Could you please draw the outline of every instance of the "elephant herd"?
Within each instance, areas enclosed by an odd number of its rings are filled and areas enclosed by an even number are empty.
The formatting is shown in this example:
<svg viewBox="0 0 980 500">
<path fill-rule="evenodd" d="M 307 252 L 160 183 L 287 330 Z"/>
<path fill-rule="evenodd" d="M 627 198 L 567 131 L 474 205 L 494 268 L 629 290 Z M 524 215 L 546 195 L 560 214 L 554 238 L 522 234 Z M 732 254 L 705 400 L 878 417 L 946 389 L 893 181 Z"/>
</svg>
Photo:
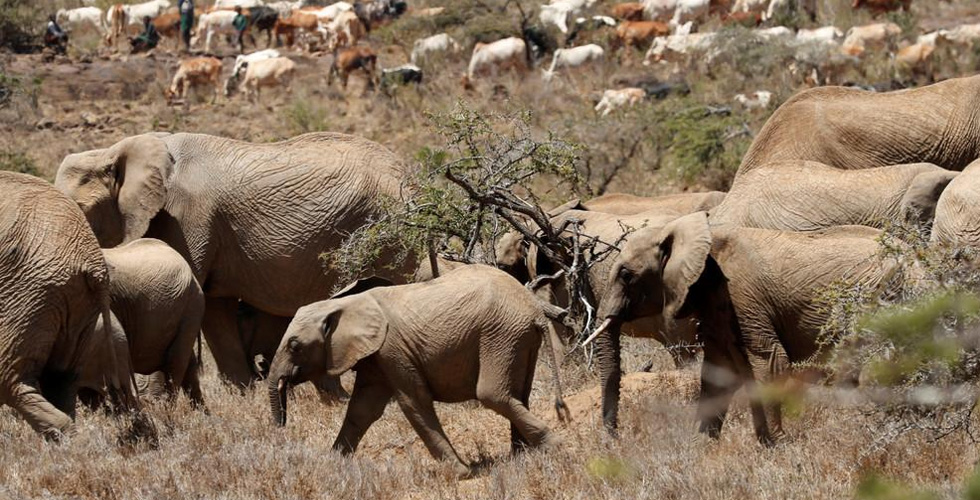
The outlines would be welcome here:
<svg viewBox="0 0 980 500">
<path fill-rule="evenodd" d="M 172 395 L 183 390 L 195 406 L 206 407 L 198 379 L 202 335 L 224 380 L 242 387 L 265 378 L 274 421 L 286 424 L 289 387 L 312 381 L 321 391 L 342 392 L 337 377 L 349 369 L 358 372 L 335 450 L 352 454 L 367 429 L 394 399 L 433 456 L 452 462 L 462 476 L 469 471 L 443 432 L 432 403 L 476 400 L 511 421 L 512 446 L 554 446 L 559 439 L 527 406 L 540 344 L 549 341 L 556 407 L 561 409 L 561 335 L 545 312 L 569 305 L 560 281 L 548 281 L 532 292 L 521 283 L 553 272 L 556 265 L 514 232 L 497 241 L 498 268 L 440 261 L 440 273 L 398 257 L 398 249 L 381 249 L 362 279 L 333 294 L 340 276 L 318 257 L 339 247 L 347 235 L 400 199 L 405 171 L 396 155 L 374 142 L 344 134 L 314 133 L 275 143 L 255 144 L 204 135 L 151 133 L 124 139 L 107 148 L 66 156 L 52 185 L 22 174 L 0 173 L 0 398 L 46 438 L 58 439 L 71 428 L 77 399 L 137 412 L 140 392 Z M 979 76 L 950 80 L 922 88 L 878 95 L 850 89 L 822 88 L 803 91 L 775 111 L 749 149 L 728 193 L 685 193 L 654 198 L 612 193 L 583 203 L 573 201 L 549 211 L 556 228 L 578 221 L 578 237 L 623 242 L 589 271 L 601 325 L 585 341 L 596 343 L 605 427 L 615 433 L 618 415 L 621 335 L 654 338 L 668 347 L 677 366 L 692 364 L 703 351 L 698 417 L 702 433 L 718 436 L 733 393 L 788 374 L 792 364 L 822 354 L 818 335 L 829 314 L 816 301 L 828 285 L 841 282 L 878 291 L 916 271 L 878 252 L 882 228 L 894 222 L 914 224 L 931 234 L 933 245 L 980 246 L 980 85 Z M 750 390 L 750 406 L 757 438 L 770 444 L 782 433 L 779 406 Z M 146 387 L 137 388 L 134 374 L 147 375 Z"/>
</svg>

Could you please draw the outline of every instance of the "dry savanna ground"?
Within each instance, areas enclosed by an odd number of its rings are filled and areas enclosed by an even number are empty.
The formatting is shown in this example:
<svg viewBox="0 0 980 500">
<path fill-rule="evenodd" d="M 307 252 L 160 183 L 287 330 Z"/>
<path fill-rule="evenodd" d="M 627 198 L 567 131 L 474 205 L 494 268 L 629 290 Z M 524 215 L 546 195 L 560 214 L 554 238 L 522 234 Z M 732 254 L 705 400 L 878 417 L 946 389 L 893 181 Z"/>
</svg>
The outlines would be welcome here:
<svg viewBox="0 0 980 500">
<path fill-rule="evenodd" d="M 510 456 L 507 421 L 472 403 L 437 407 L 449 437 L 465 459 L 484 466 L 476 478 L 458 482 L 448 467 L 433 461 L 396 405 L 369 431 L 355 457 L 344 458 L 330 451 L 346 407 L 321 402 L 311 387 L 298 387 L 292 396 L 289 424 L 283 430 L 272 425 L 264 386 L 240 392 L 219 382 L 212 361 L 206 357 L 203 384 L 208 413 L 193 410 L 183 396 L 173 406 L 160 402 L 144 403 L 159 432 L 159 445 L 120 445 L 126 424 L 99 412 L 80 410 L 75 433 L 62 444 L 47 444 L 6 408 L 0 412 L 0 498 L 589 498 L 839 498 L 844 497 L 895 498 L 912 490 L 945 498 L 960 498 L 978 460 L 977 445 L 963 429 L 941 439 L 913 428 L 892 434 L 864 407 L 810 399 L 798 404 L 787 425 L 788 438 L 770 450 L 756 444 L 744 400 L 736 402 L 720 440 L 713 441 L 695 432 L 694 404 L 698 383 L 696 371 L 675 371 L 664 350 L 651 341 L 627 340 L 624 350 L 626 372 L 619 439 L 610 438 L 599 425 L 597 376 L 574 354 L 561 367 L 574 421 L 557 423 L 550 401 L 551 369 L 542 355 L 531 409 L 549 420 L 565 440 L 559 451 Z M 411 163 L 420 148 L 441 146 L 426 114 L 447 112 L 460 100 L 480 112 L 532 110 L 532 125 L 583 144 L 583 175 L 591 192 L 621 191 L 647 195 L 689 190 L 726 189 L 743 150 L 773 109 L 750 111 L 731 105 L 734 93 L 769 89 L 781 103 L 803 87 L 781 62 L 758 50 L 758 59 L 732 58 L 705 75 L 702 67 L 673 68 L 640 66 L 641 52 L 628 61 L 611 56 L 599 67 L 562 76 L 549 87 L 542 83 L 538 69 L 523 79 L 504 74 L 465 93 L 459 85 L 466 55 L 427 63 L 421 89 L 400 89 L 391 98 L 363 91 L 364 82 L 355 75 L 347 92 L 326 83 L 330 55 L 287 54 L 300 64 L 290 93 L 272 89 L 256 104 L 236 96 L 208 104 L 208 95 L 193 98 L 187 108 L 166 106 L 162 95 L 179 61 L 169 40 L 152 56 L 108 56 L 91 35 L 79 34 L 67 57 L 44 63 L 41 56 L 0 53 L 0 136 L 0 166 L 28 171 L 50 179 L 66 154 L 109 145 L 126 136 L 153 130 L 209 133 L 250 141 L 275 141 L 308 131 L 330 130 L 362 135 L 386 145 Z M 381 67 L 406 63 L 413 39 L 446 30 L 470 47 L 479 35 L 518 27 L 515 9 L 485 12 L 477 5 L 491 2 L 410 1 L 412 7 L 447 6 L 460 23 L 446 25 L 409 16 L 373 33 L 368 41 L 379 53 Z M 602 120 L 593 110 L 597 93 L 623 79 L 651 75 L 663 80 L 685 80 L 691 88 L 690 95 L 646 102 Z M 914 0 L 912 14 L 901 19 L 909 33 L 980 21 L 978 0 Z M 852 14 L 843 0 L 821 0 L 820 19 L 843 28 L 869 21 L 868 13 Z M 887 55 L 871 59 L 854 81 L 873 84 L 894 77 Z M 733 106 L 729 116 L 687 113 L 708 106 Z M 972 64 L 955 66 L 942 76 L 973 73 Z M 231 67 L 231 47 L 220 43 L 227 76 Z M 544 197 L 562 201 L 572 194 L 544 189 Z M 655 361 L 650 374 L 637 371 L 651 358 Z M 905 485 L 894 491 L 875 477 Z M 816 387 L 811 396 L 831 391 Z"/>
</svg>

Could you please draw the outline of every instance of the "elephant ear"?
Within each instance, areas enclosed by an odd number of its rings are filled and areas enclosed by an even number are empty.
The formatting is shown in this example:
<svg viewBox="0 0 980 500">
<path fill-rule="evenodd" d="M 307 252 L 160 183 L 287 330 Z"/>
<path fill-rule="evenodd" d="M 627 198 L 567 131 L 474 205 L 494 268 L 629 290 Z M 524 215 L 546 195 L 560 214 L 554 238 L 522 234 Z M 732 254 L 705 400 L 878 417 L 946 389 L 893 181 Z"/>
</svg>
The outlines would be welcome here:
<svg viewBox="0 0 980 500">
<path fill-rule="evenodd" d="M 683 306 L 690 288 L 698 279 L 704 270 L 712 244 L 712 239 L 706 212 L 696 212 L 675 220 L 666 225 L 661 233 L 660 249 L 664 261 L 662 274 L 664 285 L 664 316 L 673 319 Z"/>
<path fill-rule="evenodd" d="M 163 208 L 166 197 L 165 183 L 172 171 L 173 159 L 162 139 L 154 133 L 126 138 L 104 151 L 115 177 L 118 206 L 123 219 L 124 244 L 141 237 L 145 234 L 152 218 Z"/>
<path fill-rule="evenodd" d="M 355 298 L 349 298 L 324 320 L 324 330 L 328 352 L 328 362 L 327 373 L 331 376 L 338 376 L 349 370 L 360 360 L 378 351 L 384 343 L 388 328 L 388 321 L 376 299 L 370 294 L 364 294 Z"/>
<path fill-rule="evenodd" d="M 373 276 L 370 277 L 359 279 L 351 283 L 331 296 L 330 299 L 337 299 L 358 294 L 373 288 L 392 286 L 395 284 L 384 278 Z"/>
<path fill-rule="evenodd" d="M 905 220 L 912 223 L 917 223 L 925 228 L 931 227 L 939 198 L 946 187 L 959 173 L 941 170 L 920 173 L 914 177 L 901 201 L 901 206 Z"/>
</svg>

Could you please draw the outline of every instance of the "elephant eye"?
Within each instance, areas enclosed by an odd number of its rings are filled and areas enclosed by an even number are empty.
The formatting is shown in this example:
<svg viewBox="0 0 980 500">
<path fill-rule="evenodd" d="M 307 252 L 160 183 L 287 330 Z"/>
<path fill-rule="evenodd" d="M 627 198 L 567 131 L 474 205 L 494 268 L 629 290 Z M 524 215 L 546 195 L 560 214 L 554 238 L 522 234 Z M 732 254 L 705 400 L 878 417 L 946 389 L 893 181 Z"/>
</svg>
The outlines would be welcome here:
<svg viewBox="0 0 980 500">
<path fill-rule="evenodd" d="M 300 347 L 300 343 L 296 337 L 293 337 L 289 339 L 288 343 L 288 347 L 289 351 L 294 353 L 298 351 Z"/>
<path fill-rule="evenodd" d="M 632 277 L 632 272 L 628 269 L 624 267 L 621 267 L 618 272 L 618 275 L 621 280 L 629 282 Z"/>
</svg>

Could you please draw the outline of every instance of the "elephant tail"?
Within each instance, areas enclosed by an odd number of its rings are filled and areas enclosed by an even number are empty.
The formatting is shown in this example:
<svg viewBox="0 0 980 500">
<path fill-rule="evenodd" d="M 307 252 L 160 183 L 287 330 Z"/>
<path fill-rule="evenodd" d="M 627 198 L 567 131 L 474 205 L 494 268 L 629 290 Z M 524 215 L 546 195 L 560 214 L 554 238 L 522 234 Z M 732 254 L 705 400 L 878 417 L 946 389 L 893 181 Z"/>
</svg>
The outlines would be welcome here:
<svg viewBox="0 0 980 500">
<path fill-rule="evenodd" d="M 562 422 L 571 422 L 571 415 L 569 410 L 563 399 L 562 392 L 562 386 L 560 368 L 564 355 L 562 351 L 563 345 L 551 321 L 547 320 L 543 320 L 540 326 L 542 333 L 546 333 L 550 349 L 551 364 L 553 372 L 554 387 L 555 395 L 555 408 L 558 419 Z"/>
</svg>

